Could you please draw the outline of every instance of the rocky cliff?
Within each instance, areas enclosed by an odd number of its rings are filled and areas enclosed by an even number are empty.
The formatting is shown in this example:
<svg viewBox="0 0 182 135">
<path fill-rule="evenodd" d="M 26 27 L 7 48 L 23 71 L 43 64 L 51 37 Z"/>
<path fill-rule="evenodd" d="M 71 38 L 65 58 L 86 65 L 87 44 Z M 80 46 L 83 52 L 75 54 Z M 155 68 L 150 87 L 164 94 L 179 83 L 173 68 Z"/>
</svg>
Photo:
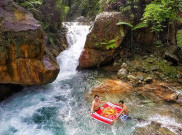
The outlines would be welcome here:
<svg viewBox="0 0 182 135">
<path fill-rule="evenodd" d="M 114 56 L 124 37 L 128 30 L 128 29 L 123 26 L 117 26 L 117 23 L 120 21 L 128 22 L 130 21 L 119 12 L 103 12 L 98 15 L 95 20 L 94 25 L 90 33 L 88 34 L 84 49 L 80 57 L 80 60 L 79 67 L 82 68 L 96 67 L 107 63 L 111 61 L 114 57 Z"/>
<path fill-rule="evenodd" d="M 1 51 L 0 60 L 0 83 L 16 84 L 27 85 L 37 85 L 46 84 L 51 82 L 55 80 L 59 72 L 59 66 L 51 55 L 48 51 L 48 49 L 45 49 L 44 34 L 40 25 L 37 20 L 34 19 L 32 14 L 28 12 L 23 8 L 17 5 L 11 0 L 2 0 L 0 3 L 0 53 Z"/>
</svg>

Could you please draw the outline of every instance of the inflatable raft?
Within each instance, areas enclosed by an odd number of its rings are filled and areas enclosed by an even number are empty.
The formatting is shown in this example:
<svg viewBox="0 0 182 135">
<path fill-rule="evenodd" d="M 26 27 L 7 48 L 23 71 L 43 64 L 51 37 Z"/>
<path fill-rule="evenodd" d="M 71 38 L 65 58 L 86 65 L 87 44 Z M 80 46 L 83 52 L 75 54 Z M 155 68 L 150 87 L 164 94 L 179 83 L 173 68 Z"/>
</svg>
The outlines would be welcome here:
<svg viewBox="0 0 182 135">
<path fill-rule="evenodd" d="M 111 124 L 112 120 L 114 120 L 121 111 L 122 109 L 119 105 L 109 102 L 108 102 L 101 107 L 101 108 L 91 115 L 91 117 L 97 120 L 106 124 Z"/>
</svg>

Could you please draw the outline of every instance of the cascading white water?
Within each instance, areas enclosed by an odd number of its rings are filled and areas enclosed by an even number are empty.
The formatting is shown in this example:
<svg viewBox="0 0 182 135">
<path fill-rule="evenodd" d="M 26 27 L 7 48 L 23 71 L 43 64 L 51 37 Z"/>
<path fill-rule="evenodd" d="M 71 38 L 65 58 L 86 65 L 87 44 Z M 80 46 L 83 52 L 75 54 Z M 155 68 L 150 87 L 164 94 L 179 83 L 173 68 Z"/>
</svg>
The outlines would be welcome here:
<svg viewBox="0 0 182 135">
<path fill-rule="evenodd" d="M 81 53 L 83 49 L 85 43 L 86 37 L 89 32 L 89 26 L 87 25 L 81 25 L 77 22 L 66 22 L 62 24 L 68 29 L 66 37 L 67 37 L 68 47 L 68 49 L 64 51 L 59 55 L 57 59 L 60 66 L 60 71 L 59 78 L 75 74 L 77 72 L 76 69 L 78 65 L 78 60 Z"/>
</svg>

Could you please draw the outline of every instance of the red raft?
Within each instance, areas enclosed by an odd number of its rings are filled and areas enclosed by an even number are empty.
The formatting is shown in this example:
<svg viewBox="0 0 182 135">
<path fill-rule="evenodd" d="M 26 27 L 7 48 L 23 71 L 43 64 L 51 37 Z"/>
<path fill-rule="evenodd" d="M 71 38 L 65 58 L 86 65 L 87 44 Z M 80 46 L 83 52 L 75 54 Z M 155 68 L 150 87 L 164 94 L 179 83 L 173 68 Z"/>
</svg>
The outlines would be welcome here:
<svg viewBox="0 0 182 135">
<path fill-rule="evenodd" d="M 122 109 L 119 105 L 109 102 L 107 102 L 107 103 L 103 105 L 100 109 L 91 115 L 91 117 L 97 120 L 106 124 L 111 124 L 111 121 L 115 119 Z"/>
</svg>

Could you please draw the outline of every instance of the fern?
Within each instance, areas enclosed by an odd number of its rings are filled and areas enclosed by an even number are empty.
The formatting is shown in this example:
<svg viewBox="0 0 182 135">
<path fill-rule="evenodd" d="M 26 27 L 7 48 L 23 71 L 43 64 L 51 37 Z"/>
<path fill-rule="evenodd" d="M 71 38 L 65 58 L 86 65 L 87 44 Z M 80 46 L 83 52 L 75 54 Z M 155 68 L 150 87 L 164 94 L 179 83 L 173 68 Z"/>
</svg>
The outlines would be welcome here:
<svg viewBox="0 0 182 135">
<path fill-rule="evenodd" d="M 125 22 L 119 22 L 117 23 L 118 27 L 120 25 L 125 25 L 131 28 L 133 28 L 133 25 L 129 23 Z"/>
<path fill-rule="evenodd" d="M 113 39 L 109 41 L 107 47 L 106 45 L 106 49 L 111 49 L 115 48 L 115 41 L 117 40 Z"/>
<path fill-rule="evenodd" d="M 148 27 L 149 25 L 150 24 L 146 23 L 140 22 L 142 23 L 139 23 L 132 29 L 135 30 Z"/>
<path fill-rule="evenodd" d="M 177 35 L 177 44 L 182 50 L 182 29 L 180 30 L 178 30 Z"/>
<path fill-rule="evenodd" d="M 50 36 L 49 38 L 49 42 L 52 44 L 54 44 L 54 40 L 53 37 Z"/>
<path fill-rule="evenodd" d="M 106 49 L 111 49 L 115 48 L 115 43 L 113 43 L 111 44 L 106 46 Z"/>
<path fill-rule="evenodd" d="M 113 43 L 117 40 L 114 39 L 112 40 L 111 40 L 107 43 L 109 44 Z"/>
</svg>

